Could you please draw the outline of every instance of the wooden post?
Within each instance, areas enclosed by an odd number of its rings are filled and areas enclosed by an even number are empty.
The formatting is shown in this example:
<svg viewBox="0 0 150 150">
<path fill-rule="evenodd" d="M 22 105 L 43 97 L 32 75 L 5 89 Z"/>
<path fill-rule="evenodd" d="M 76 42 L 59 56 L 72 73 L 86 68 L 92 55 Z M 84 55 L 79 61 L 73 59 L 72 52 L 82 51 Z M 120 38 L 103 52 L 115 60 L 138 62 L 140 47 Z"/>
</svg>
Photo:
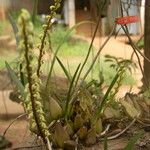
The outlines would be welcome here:
<svg viewBox="0 0 150 150">
<path fill-rule="evenodd" d="M 10 0 L 0 0 L 0 20 L 5 20 L 6 18 L 6 13 L 10 5 Z"/>
<path fill-rule="evenodd" d="M 75 0 L 68 0 L 68 15 L 69 27 L 71 27 L 75 25 Z"/>
<path fill-rule="evenodd" d="M 150 6 L 150 0 L 145 0 L 145 23 L 144 34 L 145 32 L 144 37 L 144 54 L 149 60 L 150 58 L 150 8 L 149 10 Z M 148 87 L 146 88 L 150 88 L 150 64 L 145 58 L 144 61 L 144 71 L 143 84 L 143 88 Z"/>
<path fill-rule="evenodd" d="M 0 5 L 0 20 L 5 20 L 5 9 L 3 5 L 1 3 Z"/>
</svg>

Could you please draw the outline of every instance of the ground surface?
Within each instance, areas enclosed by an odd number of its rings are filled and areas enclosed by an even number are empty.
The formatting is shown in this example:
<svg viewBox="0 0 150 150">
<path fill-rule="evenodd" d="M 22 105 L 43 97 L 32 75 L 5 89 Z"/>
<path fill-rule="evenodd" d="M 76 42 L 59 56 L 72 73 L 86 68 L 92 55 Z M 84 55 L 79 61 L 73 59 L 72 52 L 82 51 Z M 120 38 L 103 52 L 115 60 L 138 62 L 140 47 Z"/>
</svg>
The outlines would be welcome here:
<svg viewBox="0 0 150 150">
<path fill-rule="evenodd" d="M 3 90 L 3 86 L 4 87 L 8 90 L 1 91 L 0 94 L 0 134 L 2 134 L 6 128 L 10 123 L 10 122 L 18 116 L 24 113 L 23 108 L 21 105 L 14 102 L 11 102 L 9 99 L 9 93 L 11 88 L 9 88 L 7 87 L 7 83 L 9 83 L 8 78 L 4 78 L 3 74 L 0 78 L 0 89 Z M 118 37 L 116 40 L 113 36 L 110 40 L 104 49 L 103 48 L 102 54 L 108 54 L 120 57 L 129 58 L 130 58 L 132 52 L 132 48 L 128 45 L 124 43 L 127 41 L 127 38 L 123 36 L 122 37 Z M 13 147 L 17 147 L 19 144 L 19 143 L 23 141 L 26 134 L 30 134 L 27 131 L 27 123 L 25 119 L 26 118 L 24 118 L 15 123 L 8 131 L 6 135 L 6 136 L 9 140 L 13 142 Z M 118 139 L 115 143 L 114 141 L 110 142 L 111 146 L 109 148 L 109 150 L 121 150 L 124 146 L 126 142 L 126 140 Z M 94 45 L 98 48 L 100 44 L 102 44 L 106 38 L 102 38 L 100 41 L 99 38 L 96 38 Z M 129 87 L 123 87 L 121 91 L 118 93 L 120 93 L 119 96 L 124 96 L 124 95 L 129 89 Z M 135 78 L 139 81 L 140 81 L 141 77 L 141 75 L 140 70 L 137 70 L 135 76 Z M 133 88 L 133 92 L 137 92 L 138 90 L 137 86 Z M 89 150 L 99 150 L 96 148 L 86 148 Z M 138 82 L 138 86 L 141 85 L 141 82 L 140 82 Z M 91 41 L 89 40 L 91 39 L 87 38 L 88 41 Z M 134 56 L 134 58 L 136 62 L 136 58 Z"/>
</svg>

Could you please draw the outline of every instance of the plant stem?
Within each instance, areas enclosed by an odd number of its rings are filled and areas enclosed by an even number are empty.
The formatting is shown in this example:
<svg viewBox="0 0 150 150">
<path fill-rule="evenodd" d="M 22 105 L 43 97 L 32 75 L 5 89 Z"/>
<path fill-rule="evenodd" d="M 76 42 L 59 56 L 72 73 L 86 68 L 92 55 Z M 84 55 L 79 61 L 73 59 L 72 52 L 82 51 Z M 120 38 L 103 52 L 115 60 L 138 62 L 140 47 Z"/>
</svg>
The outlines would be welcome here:
<svg viewBox="0 0 150 150">
<path fill-rule="evenodd" d="M 96 32 L 97 33 L 100 22 L 101 18 L 101 15 L 99 13 L 98 21 L 96 25 L 96 27 L 93 35 L 92 38 L 88 51 L 88 52 L 84 61 L 82 65 L 78 75 L 77 78 L 75 86 L 77 85 L 79 79 L 85 65 L 88 59 L 91 52 L 92 47 L 96 36 Z"/>
<path fill-rule="evenodd" d="M 38 65 L 37 68 L 37 75 L 39 78 L 40 74 L 40 70 L 42 63 L 43 51 L 45 43 L 45 41 L 47 34 L 48 29 L 50 28 L 51 20 L 53 16 L 51 15 L 49 19 L 48 20 L 46 28 L 45 28 L 43 36 L 41 41 L 41 45 L 39 51 Z"/>
<path fill-rule="evenodd" d="M 36 112 L 36 106 L 34 97 L 32 87 L 33 82 L 31 77 L 32 75 L 32 71 L 33 71 L 31 67 L 30 66 L 30 62 L 28 52 L 29 54 L 28 40 L 27 36 L 25 23 L 24 19 L 22 19 L 23 27 L 24 42 L 25 48 L 25 54 L 26 64 L 27 76 L 29 85 L 29 89 L 31 101 L 33 113 L 34 118 L 39 132 L 41 137 L 42 137 L 44 143 L 46 144 L 47 142 L 45 138 L 45 136 L 43 132 L 42 133 L 42 129 L 39 122 L 38 116 Z"/>
<path fill-rule="evenodd" d="M 110 39 L 116 28 L 116 22 L 110 34 L 107 38 L 103 44 L 100 48 L 93 60 L 89 68 L 82 79 L 81 84 L 80 82 L 80 87 L 82 85 L 89 73 L 93 67 L 95 63 L 101 52 L 107 43 Z"/>
<path fill-rule="evenodd" d="M 3 133 L 3 136 L 5 136 L 10 127 L 19 119 L 27 115 L 27 113 L 25 113 L 20 115 L 12 121 L 8 126 Z"/>
<path fill-rule="evenodd" d="M 137 51 L 150 63 L 150 60 L 141 53 L 139 49 L 138 51 L 137 48 L 134 44 L 129 34 L 129 32 L 127 27 L 126 24 L 124 28 L 124 26 L 121 26 L 129 40 L 130 44 L 134 51 L 134 53 L 135 53 L 138 60 L 139 65 L 141 72 L 143 76 L 144 81 L 147 89 L 149 88 L 148 85 L 147 79 L 146 78 L 144 74 L 144 71 L 143 71 L 141 62 L 139 57 Z"/>
<path fill-rule="evenodd" d="M 130 44 L 133 49 L 133 50 L 137 57 L 140 69 L 143 76 L 144 81 L 147 89 L 149 88 L 148 85 L 147 79 L 146 78 L 144 74 L 144 72 L 142 68 L 142 63 L 141 65 L 140 59 L 138 55 L 139 52 L 141 56 L 150 63 L 150 61 L 138 48 L 134 43 L 131 38 L 129 34 L 129 32 L 126 24 L 123 26 L 122 24 L 121 27 L 124 31 L 129 40 Z M 120 0 L 120 4 L 121 14 L 123 18 L 123 10 L 122 6 L 121 2 L 122 4 L 121 0 Z"/>
<path fill-rule="evenodd" d="M 79 90 L 82 86 L 86 78 L 90 72 L 95 63 L 101 52 L 107 43 L 110 39 L 114 32 L 116 28 L 116 22 L 110 34 L 102 45 L 99 49 L 99 50 L 94 58 L 92 63 L 87 71 L 81 81 L 79 85 L 74 92 L 71 100 L 70 101 L 71 104 L 74 100 L 74 99 L 76 96 Z"/>
<path fill-rule="evenodd" d="M 52 73 L 56 58 L 57 58 L 57 55 L 60 49 L 63 45 L 65 43 L 65 39 L 67 39 L 72 31 L 77 27 L 83 24 L 88 23 L 92 23 L 89 21 L 85 21 L 81 22 L 75 25 L 70 29 L 69 29 L 64 38 L 61 42 L 57 48 L 55 52 L 52 60 L 50 69 L 48 75 L 48 77 L 46 83 L 46 92 L 48 90 L 51 77 Z"/>
</svg>

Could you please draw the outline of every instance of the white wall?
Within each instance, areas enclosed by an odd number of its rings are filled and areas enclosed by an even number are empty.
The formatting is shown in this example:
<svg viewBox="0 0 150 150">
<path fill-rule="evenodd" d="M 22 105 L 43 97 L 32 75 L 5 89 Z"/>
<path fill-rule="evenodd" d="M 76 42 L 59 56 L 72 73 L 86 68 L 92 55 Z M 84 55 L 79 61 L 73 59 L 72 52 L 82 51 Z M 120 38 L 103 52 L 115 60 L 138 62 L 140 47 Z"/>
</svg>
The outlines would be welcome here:
<svg viewBox="0 0 150 150">
<path fill-rule="evenodd" d="M 69 23 L 69 27 L 71 27 L 75 25 L 75 0 L 68 0 L 68 14 L 69 12 L 68 16 L 69 18 L 68 19 Z"/>
<path fill-rule="evenodd" d="M 140 15 L 141 19 L 141 23 L 142 33 L 144 33 L 144 22 L 145 10 L 145 6 L 144 8 L 145 4 L 145 0 L 142 0 L 141 8 L 140 10 L 141 12 L 140 13 L 141 17 Z"/>
<path fill-rule="evenodd" d="M 69 27 L 71 27 L 75 25 L 75 0 L 65 0 L 64 5 L 63 11 L 64 15 L 65 24 L 69 25 Z"/>
</svg>

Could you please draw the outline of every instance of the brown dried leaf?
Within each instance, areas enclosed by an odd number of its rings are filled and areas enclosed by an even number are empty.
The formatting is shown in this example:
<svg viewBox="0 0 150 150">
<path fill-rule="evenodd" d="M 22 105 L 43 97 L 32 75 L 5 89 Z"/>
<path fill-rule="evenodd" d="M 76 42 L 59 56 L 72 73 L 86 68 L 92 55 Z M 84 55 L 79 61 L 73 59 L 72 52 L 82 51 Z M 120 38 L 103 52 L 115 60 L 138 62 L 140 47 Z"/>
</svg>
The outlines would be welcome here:
<svg viewBox="0 0 150 150">
<path fill-rule="evenodd" d="M 78 130 L 77 135 L 80 137 L 78 138 L 82 140 L 85 139 L 86 136 L 88 132 L 87 133 L 87 128 L 84 126 L 82 127 Z"/>
<path fill-rule="evenodd" d="M 56 146 L 60 147 L 61 148 L 65 147 L 64 146 L 64 142 L 70 140 L 69 134 L 68 134 L 66 130 L 65 131 L 60 122 L 57 122 L 55 126 L 54 139 Z"/>
<path fill-rule="evenodd" d="M 74 121 L 74 130 L 76 131 L 80 129 L 83 125 L 83 120 L 80 114 L 77 114 Z"/>
<path fill-rule="evenodd" d="M 107 107 L 104 112 L 104 114 L 106 118 L 106 119 L 115 118 L 120 118 L 121 115 L 119 111 L 120 110 L 116 110 L 110 107 Z"/>
<path fill-rule="evenodd" d="M 128 102 L 125 101 L 125 100 L 121 100 L 123 101 L 120 101 L 121 105 L 125 108 L 127 114 L 132 118 L 138 117 L 140 113 L 135 107 Z"/>
</svg>

